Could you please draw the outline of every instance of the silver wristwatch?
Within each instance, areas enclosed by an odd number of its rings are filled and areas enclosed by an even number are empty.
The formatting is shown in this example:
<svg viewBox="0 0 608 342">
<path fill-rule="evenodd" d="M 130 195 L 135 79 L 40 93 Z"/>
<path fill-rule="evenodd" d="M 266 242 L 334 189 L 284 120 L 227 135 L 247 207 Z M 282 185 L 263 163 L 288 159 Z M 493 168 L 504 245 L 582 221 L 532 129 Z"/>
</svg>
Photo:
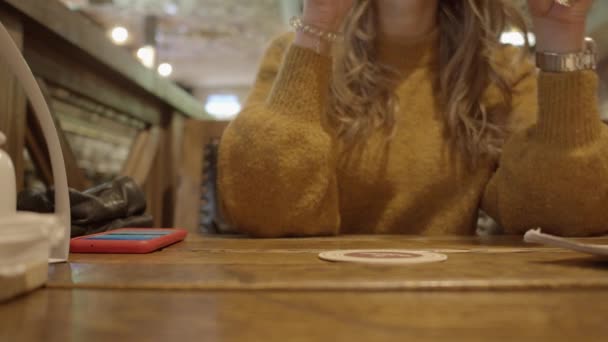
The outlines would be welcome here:
<svg viewBox="0 0 608 342">
<path fill-rule="evenodd" d="M 566 53 L 562 54 L 558 53 L 540 52 L 536 52 L 536 63 L 537 67 L 546 72 L 569 72 L 583 70 L 595 70 L 598 62 L 598 55 L 596 43 L 590 38 L 585 38 L 585 46 L 584 51 L 575 53 Z"/>
</svg>

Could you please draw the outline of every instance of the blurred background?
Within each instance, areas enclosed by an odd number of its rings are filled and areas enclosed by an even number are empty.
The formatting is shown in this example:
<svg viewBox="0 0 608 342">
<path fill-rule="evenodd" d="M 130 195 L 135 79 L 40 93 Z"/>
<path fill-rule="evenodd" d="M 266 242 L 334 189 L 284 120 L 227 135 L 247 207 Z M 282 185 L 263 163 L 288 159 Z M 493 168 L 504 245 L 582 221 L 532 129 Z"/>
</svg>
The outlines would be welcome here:
<svg viewBox="0 0 608 342">
<path fill-rule="evenodd" d="M 70 184 L 73 188 L 82 189 L 123 176 L 133 176 L 147 191 L 150 210 L 168 225 L 180 216 L 180 210 L 187 214 L 198 207 L 207 182 L 205 146 L 217 141 L 228 122 L 238 114 L 254 80 L 259 61 L 270 39 L 288 30 L 288 19 L 301 12 L 302 0 L 47 0 L 0 0 L 0 18 L 13 34 L 44 91 L 62 136 Z M 8 134 L 8 149 L 16 165 L 20 188 L 45 188 L 52 184 L 52 175 L 43 137 L 18 83 L 4 65 L 0 64 L 0 111 L 9 117 L 0 117 L 0 129 Z M 601 58 L 598 71 L 602 80 L 599 104 L 603 118 L 608 119 L 608 1 L 596 0 L 588 22 L 588 34 L 598 42 Z M 521 33 L 508 30 L 500 38 L 506 44 L 523 45 L 524 39 Z M 525 0 L 513 0 L 526 12 Z"/>
<path fill-rule="evenodd" d="M 145 64 L 157 68 L 159 73 L 178 83 L 206 105 L 206 109 L 211 115 L 220 119 L 229 119 L 236 114 L 253 81 L 258 62 L 268 41 L 276 35 L 289 29 L 287 24 L 290 17 L 300 12 L 302 0 L 263 0 L 247 1 L 225 0 L 59 0 L 69 8 L 84 15 L 102 28 L 115 43 L 129 50 Z M 608 24 L 608 1 L 596 1 L 589 23 L 589 33 L 599 41 L 603 52 L 608 50 L 608 38 L 601 34 Z M 517 31 L 504 34 L 503 41 L 517 45 L 523 44 L 522 36 Z M 525 0 L 515 0 L 526 12 Z M 608 107 L 604 106 L 604 113 L 608 117 Z"/>
<path fill-rule="evenodd" d="M 227 0 L 61 0 L 67 7 L 87 17 L 106 31 L 109 39 L 129 50 L 145 64 L 156 67 L 161 75 L 166 75 L 204 103 L 208 112 L 219 119 L 231 118 L 236 114 L 254 79 L 259 60 L 269 40 L 288 29 L 288 19 L 300 12 L 301 0 L 261 0 L 249 1 Z"/>
</svg>

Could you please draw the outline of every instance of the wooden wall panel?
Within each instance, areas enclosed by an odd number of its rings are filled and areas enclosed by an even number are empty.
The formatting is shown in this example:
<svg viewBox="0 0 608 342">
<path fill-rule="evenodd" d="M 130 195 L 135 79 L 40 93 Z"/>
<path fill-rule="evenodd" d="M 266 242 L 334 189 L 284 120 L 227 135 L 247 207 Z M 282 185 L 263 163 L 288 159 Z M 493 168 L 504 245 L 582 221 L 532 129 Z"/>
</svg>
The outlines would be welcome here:
<svg viewBox="0 0 608 342">
<path fill-rule="evenodd" d="M 154 222 L 156 227 L 173 227 L 174 219 L 174 208 L 177 178 L 176 166 L 180 160 L 180 152 L 182 137 L 183 118 L 179 115 L 175 113 L 162 118 L 159 128 L 159 141 L 154 160 L 144 186 L 147 195 L 148 203 L 148 212 L 154 216 Z"/>
<path fill-rule="evenodd" d="M 181 151 L 181 163 L 177 166 L 178 178 L 177 189 L 175 201 L 175 215 L 174 226 L 187 229 L 191 232 L 198 232 L 200 222 L 201 188 L 203 179 L 204 155 L 204 146 L 214 138 L 219 138 L 228 124 L 228 122 L 222 121 L 206 121 L 188 120 L 185 125 L 183 133 L 183 139 Z"/>
<path fill-rule="evenodd" d="M 134 179 L 137 184 L 141 186 L 145 185 L 147 182 L 155 163 L 162 137 L 162 130 L 158 127 L 150 127 L 152 128 L 140 132 L 134 141 L 131 150 L 121 174 L 123 176 L 128 176 Z"/>
</svg>

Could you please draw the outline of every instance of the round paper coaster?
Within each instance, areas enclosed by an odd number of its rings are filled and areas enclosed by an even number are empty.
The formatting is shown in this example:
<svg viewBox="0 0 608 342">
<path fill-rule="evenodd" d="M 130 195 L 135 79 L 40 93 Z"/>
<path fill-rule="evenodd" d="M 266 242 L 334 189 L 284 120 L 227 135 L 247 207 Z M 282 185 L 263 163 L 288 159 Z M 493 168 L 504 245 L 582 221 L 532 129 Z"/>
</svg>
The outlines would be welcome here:
<svg viewBox="0 0 608 342">
<path fill-rule="evenodd" d="M 373 250 L 340 250 L 323 252 L 319 254 L 319 258 L 323 260 L 330 261 L 358 263 L 371 264 L 400 265 L 438 262 L 447 260 L 447 256 L 444 254 L 424 251 L 383 249 Z"/>
</svg>

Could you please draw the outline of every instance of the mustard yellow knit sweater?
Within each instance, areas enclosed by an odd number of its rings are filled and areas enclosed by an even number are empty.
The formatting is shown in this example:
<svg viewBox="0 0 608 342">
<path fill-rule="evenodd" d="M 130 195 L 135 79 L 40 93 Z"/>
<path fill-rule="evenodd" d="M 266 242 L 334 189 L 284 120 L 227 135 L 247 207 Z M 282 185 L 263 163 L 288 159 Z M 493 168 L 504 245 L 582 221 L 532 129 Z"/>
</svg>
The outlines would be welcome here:
<svg viewBox="0 0 608 342">
<path fill-rule="evenodd" d="M 510 233 L 521 233 L 532 227 L 542 227 L 544 231 L 564 235 L 593 235 L 608 232 L 608 131 L 600 121 L 597 105 L 598 77 L 592 70 L 560 74 L 537 72 L 530 63 L 523 63 L 507 48 L 497 57 L 515 92 L 512 111 L 505 119 L 515 132 L 504 145 L 500 160 L 484 160 L 474 170 L 468 169 L 465 156 L 450 145 L 445 135 L 445 127 L 436 105 L 438 70 L 436 60 L 438 40 L 435 33 L 410 42 L 383 41 L 379 44 L 381 60 L 398 68 L 403 76 L 398 89 L 400 104 L 395 135 L 387 149 L 379 133 L 370 139 L 364 151 L 350 163 L 339 163 L 335 141 L 321 123 L 322 109 L 328 96 L 331 60 L 307 49 L 292 45 L 293 34 L 284 35 L 272 42 L 264 57 L 253 89 L 242 112 L 227 129 L 220 144 L 219 169 L 219 186 L 225 216 L 242 232 L 261 237 L 306 236 L 358 233 L 441 234 L 474 234 L 478 210 L 482 209 L 495 219 Z M 483 102 L 491 109 L 501 104 L 498 92 L 489 88 Z"/>
</svg>

